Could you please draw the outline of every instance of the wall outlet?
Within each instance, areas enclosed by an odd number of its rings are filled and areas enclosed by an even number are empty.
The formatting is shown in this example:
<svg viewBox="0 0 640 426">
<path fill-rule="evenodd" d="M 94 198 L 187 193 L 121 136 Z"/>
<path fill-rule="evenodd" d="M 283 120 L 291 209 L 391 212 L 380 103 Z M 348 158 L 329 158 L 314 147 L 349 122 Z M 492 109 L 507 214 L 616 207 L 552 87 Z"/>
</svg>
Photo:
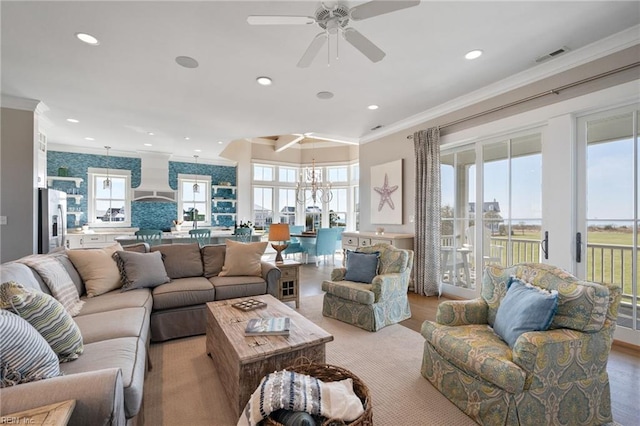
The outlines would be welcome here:
<svg viewBox="0 0 640 426">
<path fill-rule="evenodd" d="M 7 216 L 0 216 L 0 225 L 7 225 Z"/>
</svg>

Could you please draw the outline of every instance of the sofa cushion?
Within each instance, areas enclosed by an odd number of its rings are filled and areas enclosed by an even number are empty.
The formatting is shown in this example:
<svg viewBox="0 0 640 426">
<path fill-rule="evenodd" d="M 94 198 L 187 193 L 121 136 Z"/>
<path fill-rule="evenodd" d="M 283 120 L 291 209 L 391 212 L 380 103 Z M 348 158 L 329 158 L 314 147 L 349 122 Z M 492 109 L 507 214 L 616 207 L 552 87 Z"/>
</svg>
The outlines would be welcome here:
<svg viewBox="0 0 640 426">
<path fill-rule="evenodd" d="M 322 286 L 322 290 L 330 294 L 332 294 L 340 298 L 353 301 L 361 304 L 372 305 L 375 301 L 375 294 L 371 290 L 373 285 L 363 283 L 348 281 L 323 281 Z"/>
<path fill-rule="evenodd" d="M 123 250 L 125 251 L 141 253 L 148 253 L 150 250 L 150 246 L 148 243 L 144 242 L 138 242 L 140 243 L 130 244 L 123 246 Z"/>
<path fill-rule="evenodd" d="M 206 278 L 202 277 L 187 278 L 177 279 L 169 283 L 163 284 L 153 289 L 153 307 L 154 311 L 179 307 L 203 304 L 215 300 L 215 288 Z"/>
<path fill-rule="evenodd" d="M 0 284 L 0 307 L 11 311 L 27 321 L 42 335 L 61 361 L 64 362 L 76 359 L 83 351 L 83 337 L 78 327 L 71 316 L 61 304 L 51 296 L 35 290 L 26 289 L 22 286 L 14 282 Z"/>
<path fill-rule="evenodd" d="M 218 276 L 262 276 L 261 258 L 264 253 L 268 243 L 264 242 L 244 243 L 226 239 L 226 251 L 223 269 Z"/>
<path fill-rule="evenodd" d="M 55 258 L 62 264 L 64 268 L 67 272 L 72 281 L 75 286 L 79 296 L 85 295 L 86 290 L 81 277 L 71 261 L 64 250 L 60 250 L 62 251 L 50 253 L 49 255 Z"/>
<path fill-rule="evenodd" d="M 149 320 L 150 312 L 143 308 L 127 308 L 79 316 L 75 318 L 77 324 L 82 334 L 85 344 L 122 337 L 139 337 L 145 342 L 149 332 Z"/>
<path fill-rule="evenodd" d="M 47 294 L 51 294 L 50 290 L 39 277 L 37 273 L 26 265 L 19 262 L 10 262 L 6 263 L 3 263 L 0 268 L 0 283 L 12 281 L 20 283 L 26 288 L 35 290 L 39 290 Z"/>
<path fill-rule="evenodd" d="M 45 339 L 28 322 L 17 315 L 5 310 L 0 310 L 0 354 L 2 354 L 2 365 L 0 365 L 0 387 L 4 387 L 54 377 L 61 375 L 58 358 Z"/>
<path fill-rule="evenodd" d="M 352 281 L 366 283 L 371 283 L 377 274 L 378 266 L 379 252 L 361 253 L 348 250 L 346 252 L 346 271 L 344 279 L 348 281 Z"/>
<path fill-rule="evenodd" d="M 124 389 L 124 401 L 126 417 L 130 418 L 139 413 L 142 402 L 146 357 L 145 342 L 135 337 L 126 337 L 100 341 L 85 345 L 85 351 L 83 355 L 73 362 L 61 364 L 61 369 L 65 375 L 94 371 L 98 369 L 117 368 L 121 369 Z"/>
<path fill-rule="evenodd" d="M 79 315 L 79 316 L 102 312 L 110 311 L 118 309 L 137 307 L 145 307 L 147 311 L 151 311 L 153 305 L 153 301 L 150 289 L 139 289 L 133 290 L 123 293 L 119 289 L 104 294 L 99 297 L 89 298 L 84 297 L 85 304 Z"/>
<path fill-rule="evenodd" d="M 209 278 L 218 275 L 222 270 L 225 261 L 226 245 L 221 244 L 219 245 L 206 245 L 201 248 L 201 251 L 204 268 L 204 277 Z"/>
<path fill-rule="evenodd" d="M 502 300 L 497 312 L 493 330 L 513 348 L 518 337 L 525 332 L 536 331 L 543 331 L 548 329 L 555 314 L 558 303 L 558 294 L 557 290 L 547 291 L 526 283 L 514 277 L 510 281 L 506 295 Z"/>
<path fill-rule="evenodd" d="M 170 281 L 170 279 L 167 275 L 165 267 L 162 258 L 161 252 L 145 253 L 118 251 L 113 255 L 117 262 L 123 284 L 122 291 L 126 291 L 141 288 L 151 288 Z"/>
<path fill-rule="evenodd" d="M 215 288 L 215 300 L 223 300 L 241 297 L 253 296 L 265 294 L 267 291 L 267 286 L 266 282 L 263 278 L 254 276 L 217 276 L 209 279 Z"/>
<path fill-rule="evenodd" d="M 150 248 L 151 252 L 160 251 L 163 256 L 163 260 L 166 270 L 168 276 L 172 279 L 203 276 L 204 271 L 200 251 L 199 243 L 191 244 L 169 244 L 154 246 Z"/>
<path fill-rule="evenodd" d="M 111 246 L 99 249 L 81 249 L 67 250 L 67 255 L 81 276 L 85 284 L 87 297 L 92 297 L 97 296 L 122 287 L 119 271 L 116 262 L 112 257 L 113 253 L 122 249 L 121 244 L 117 243 Z"/>
<path fill-rule="evenodd" d="M 444 326 L 426 320 L 422 326 L 421 333 L 429 344 L 442 356 L 458 368 L 470 374 L 514 394 L 524 391 L 526 372 L 512 361 L 512 352 L 508 345 L 487 325 Z"/>
</svg>

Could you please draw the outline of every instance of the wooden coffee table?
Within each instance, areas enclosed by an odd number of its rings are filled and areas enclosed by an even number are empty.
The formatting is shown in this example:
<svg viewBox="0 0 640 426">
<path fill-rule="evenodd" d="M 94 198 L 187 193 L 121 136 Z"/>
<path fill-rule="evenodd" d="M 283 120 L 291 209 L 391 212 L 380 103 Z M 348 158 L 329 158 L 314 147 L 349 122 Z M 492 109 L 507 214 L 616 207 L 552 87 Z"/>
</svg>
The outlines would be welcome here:
<svg viewBox="0 0 640 426">
<path fill-rule="evenodd" d="M 216 368 L 237 417 L 239 417 L 250 397 L 264 376 L 274 371 L 279 370 L 291 365 L 300 357 L 305 357 L 313 362 L 325 363 L 325 343 L 333 340 L 333 336 L 269 294 L 207 303 L 206 352 L 215 361 Z M 259 317 L 290 317 L 291 327 L 289 336 L 271 336 L 245 337 L 244 331 L 249 319 Z M 231 306 L 232 304 L 245 299 L 257 299 L 266 303 L 268 307 L 245 312 Z"/>
</svg>

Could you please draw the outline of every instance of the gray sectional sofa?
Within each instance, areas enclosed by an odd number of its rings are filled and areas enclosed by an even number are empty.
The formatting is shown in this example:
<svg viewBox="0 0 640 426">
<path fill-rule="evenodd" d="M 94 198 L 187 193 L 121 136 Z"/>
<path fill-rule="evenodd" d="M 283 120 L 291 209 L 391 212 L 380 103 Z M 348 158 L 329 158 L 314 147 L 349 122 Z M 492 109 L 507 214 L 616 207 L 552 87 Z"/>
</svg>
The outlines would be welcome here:
<svg viewBox="0 0 640 426">
<path fill-rule="evenodd" d="M 226 246 L 222 245 L 200 247 L 196 244 L 149 246 L 143 243 L 125 247 L 127 251 L 146 252 L 160 251 L 170 282 L 151 288 L 142 288 L 125 291 L 116 289 L 94 297 L 87 297 L 85 284 L 65 251 L 37 256 L 55 256 L 62 264 L 77 288 L 84 304 L 80 313 L 73 318 L 82 333 L 84 351 L 77 360 L 59 364 L 64 375 L 0 389 L 0 416 L 70 399 L 76 399 L 76 406 L 70 420 L 69 425 L 119 425 L 142 424 L 142 404 L 145 373 L 148 366 L 148 346 L 150 341 L 160 341 L 206 333 L 206 302 L 269 293 L 275 296 L 281 271 L 271 263 L 261 262 L 261 276 L 218 276 L 225 262 Z M 33 269 L 17 261 L 0 265 L 0 282 L 15 281 L 25 287 L 51 294 L 40 275 Z"/>
</svg>

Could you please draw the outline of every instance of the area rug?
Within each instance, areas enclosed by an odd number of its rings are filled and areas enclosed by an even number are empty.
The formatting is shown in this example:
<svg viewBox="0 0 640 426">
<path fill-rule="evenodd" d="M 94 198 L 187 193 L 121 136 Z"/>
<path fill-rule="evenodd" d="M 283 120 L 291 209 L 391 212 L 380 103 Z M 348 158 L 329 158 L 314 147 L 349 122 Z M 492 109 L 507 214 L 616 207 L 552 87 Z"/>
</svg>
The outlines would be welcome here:
<svg viewBox="0 0 640 426">
<path fill-rule="evenodd" d="M 449 425 L 454 426 L 476 424 L 444 397 L 420 375 L 420 369 L 424 340 L 420 334 L 400 325 L 387 326 L 374 334 L 336 320 L 323 317 L 321 313 L 322 294 L 301 299 L 299 312 L 334 336 L 334 341 L 327 344 L 327 363 L 343 367 L 353 372 L 368 385 L 371 396 L 374 424 L 383 426 L 390 425 Z M 174 425 L 178 424 L 227 426 L 236 425 L 237 419 L 232 416 L 223 386 L 218 377 L 214 363 L 205 353 L 205 336 L 199 336 L 151 345 L 150 355 L 153 367 L 145 381 L 144 396 L 144 420 L 146 425 Z"/>
</svg>

